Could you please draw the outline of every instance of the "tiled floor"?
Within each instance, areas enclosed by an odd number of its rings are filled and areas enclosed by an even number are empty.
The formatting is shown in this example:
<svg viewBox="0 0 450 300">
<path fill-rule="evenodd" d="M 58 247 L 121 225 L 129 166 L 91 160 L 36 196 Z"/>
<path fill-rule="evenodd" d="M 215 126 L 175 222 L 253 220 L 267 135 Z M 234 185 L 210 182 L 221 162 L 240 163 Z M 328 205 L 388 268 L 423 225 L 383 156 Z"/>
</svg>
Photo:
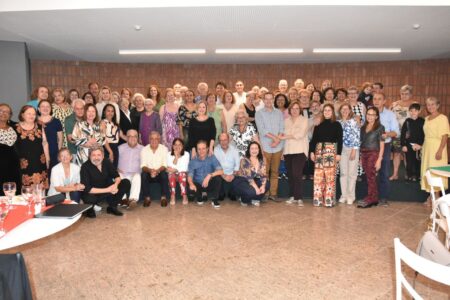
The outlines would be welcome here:
<svg viewBox="0 0 450 300">
<path fill-rule="evenodd" d="M 95 219 L 82 219 L 72 227 L 51 237 L 11 250 L 23 252 L 29 269 L 36 299 L 393 299 L 395 282 L 393 238 L 398 236 L 410 249 L 415 249 L 426 227 L 428 209 L 418 203 L 392 202 L 388 208 L 378 207 L 363 210 L 343 205 L 332 209 L 312 207 L 310 201 L 302 208 L 271 202 L 259 207 L 241 207 L 238 203 L 226 201 L 218 211 L 208 204 L 201 208 L 191 203 L 185 208 L 179 203 L 174 207 L 161 208 L 155 202 L 148 208 L 138 207 L 121 217 L 102 214 Z M 419 276 L 416 285 L 426 299 L 450 299 L 450 288 L 425 280 Z"/>
</svg>

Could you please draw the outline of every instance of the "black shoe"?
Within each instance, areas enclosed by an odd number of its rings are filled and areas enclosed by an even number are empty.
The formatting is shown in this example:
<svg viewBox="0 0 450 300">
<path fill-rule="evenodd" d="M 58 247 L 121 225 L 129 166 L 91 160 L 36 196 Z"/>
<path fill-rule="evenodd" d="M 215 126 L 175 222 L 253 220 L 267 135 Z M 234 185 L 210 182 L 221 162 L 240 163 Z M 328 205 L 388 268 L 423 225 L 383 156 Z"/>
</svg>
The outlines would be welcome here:
<svg viewBox="0 0 450 300">
<path fill-rule="evenodd" d="M 84 214 L 87 218 L 96 218 L 96 214 L 93 208 L 91 208 L 87 210 Z"/>
<path fill-rule="evenodd" d="M 206 202 L 207 201 L 207 197 L 205 196 L 200 197 L 202 198 L 197 198 L 197 205 L 203 205 L 205 201 Z"/>
<path fill-rule="evenodd" d="M 225 195 L 220 195 L 218 199 L 218 201 L 223 201 L 225 199 Z"/>
<path fill-rule="evenodd" d="M 212 202 L 212 206 L 215 208 L 220 208 L 220 204 L 218 200 L 214 199 Z"/>
<path fill-rule="evenodd" d="M 236 201 L 237 200 L 236 197 L 237 196 L 231 195 L 229 197 L 231 201 Z"/>
<path fill-rule="evenodd" d="M 117 207 L 107 207 L 107 212 L 108 214 L 112 214 L 116 216 L 123 216 L 123 213 L 118 210 Z"/>
<path fill-rule="evenodd" d="M 358 201 L 357 206 L 359 208 L 370 208 L 371 206 L 375 206 L 379 203 L 375 202 L 369 202 L 362 200 L 363 201 Z"/>
</svg>

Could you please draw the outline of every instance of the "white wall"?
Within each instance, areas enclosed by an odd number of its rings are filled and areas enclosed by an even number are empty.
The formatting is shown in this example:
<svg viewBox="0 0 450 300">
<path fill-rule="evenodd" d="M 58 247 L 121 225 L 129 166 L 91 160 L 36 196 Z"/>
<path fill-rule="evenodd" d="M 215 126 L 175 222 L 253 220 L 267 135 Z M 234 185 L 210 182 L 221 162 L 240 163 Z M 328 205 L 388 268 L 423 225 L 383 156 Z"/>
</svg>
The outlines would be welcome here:
<svg viewBox="0 0 450 300">
<path fill-rule="evenodd" d="M 0 41 L 0 102 L 7 103 L 13 108 L 13 120 L 17 120 L 17 116 L 20 109 L 29 99 L 31 90 L 30 83 L 29 59 L 25 43 L 19 42 L 12 42 Z"/>
</svg>

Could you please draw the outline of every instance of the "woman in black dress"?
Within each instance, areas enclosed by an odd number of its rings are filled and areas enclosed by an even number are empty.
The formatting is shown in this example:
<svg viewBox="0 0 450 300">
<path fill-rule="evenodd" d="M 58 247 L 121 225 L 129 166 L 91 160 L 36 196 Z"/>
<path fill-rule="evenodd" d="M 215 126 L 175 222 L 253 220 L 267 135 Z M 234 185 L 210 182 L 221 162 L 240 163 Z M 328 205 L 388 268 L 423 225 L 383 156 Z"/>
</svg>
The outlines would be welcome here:
<svg viewBox="0 0 450 300">
<path fill-rule="evenodd" d="M 189 143 L 188 145 L 191 152 L 192 158 L 196 158 L 196 148 L 197 142 L 201 140 L 206 141 L 209 148 L 208 156 L 213 155 L 214 149 L 214 145 L 216 134 L 216 129 L 214 119 L 207 116 L 207 108 L 206 103 L 203 101 L 198 103 L 197 110 L 198 116 L 190 120 L 189 130 L 188 134 L 189 138 Z"/>
<path fill-rule="evenodd" d="M 7 104 L 2 103 L 0 106 L 0 174 L 0 187 L 1 195 L 4 195 L 3 190 L 3 183 L 8 182 L 15 182 L 17 185 L 17 190 L 21 191 L 20 190 L 19 163 L 18 157 L 14 145 L 17 139 L 17 135 L 13 127 L 10 126 L 9 121 L 12 114 L 11 107 Z"/>
<path fill-rule="evenodd" d="M 22 185 L 29 186 L 35 184 L 42 184 L 46 190 L 48 187 L 48 176 L 47 171 L 50 161 L 48 145 L 45 133 L 41 126 L 37 122 L 37 113 L 33 106 L 25 105 L 20 111 L 19 118 L 19 122 L 16 126 L 16 132 L 18 137 L 16 142 L 19 160 L 21 180 Z"/>
<path fill-rule="evenodd" d="M 129 107 L 130 107 L 130 103 L 128 99 L 126 98 L 122 98 L 119 102 L 120 112 L 120 125 L 119 123 L 120 131 L 120 136 L 119 145 L 120 145 L 127 142 L 127 137 L 126 135 L 129 129 L 137 129 L 137 125 L 133 123 L 133 121 Z"/>
<path fill-rule="evenodd" d="M 58 163 L 58 151 L 62 148 L 63 144 L 63 128 L 61 122 L 57 117 L 53 117 L 51 103 L 47 100 L 41 100 L 38 105 L 39 115 L 38 122 L 44 129 L 48 144 L 50 158 L 50 162 L 49 171 Z"/>
</svg>

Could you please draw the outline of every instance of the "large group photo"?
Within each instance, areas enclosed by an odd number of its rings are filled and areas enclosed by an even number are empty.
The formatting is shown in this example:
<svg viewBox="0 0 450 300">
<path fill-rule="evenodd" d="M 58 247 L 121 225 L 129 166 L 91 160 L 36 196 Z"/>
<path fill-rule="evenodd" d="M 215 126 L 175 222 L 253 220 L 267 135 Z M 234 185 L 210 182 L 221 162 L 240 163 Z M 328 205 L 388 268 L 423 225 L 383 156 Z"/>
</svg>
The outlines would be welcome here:
<svg viewBox="0 0 450 300">
<path fill-rule="evenodd" d="M 382 51 L 357 50 L 364 56 L 339 60 L 339 54 L 307 63 L 276 63 L 276 49 L 236 49 L 245 54 L 231 61 L 210 55 L 204 62 L 165 53 L 155 62 L 145 60 L 89 61 L 72 61 L 31 46 L 33 59 L 29 60 L 26 44 L 4 41 L 0 30 L 0 68 L 16 70 L 24 49 L 24 74 L 7 71 L 0 79 L 0 170 L 0 268 L 1 280 L 0 299 L 241 299 L 399 299 L 408 294 L 415 298 L 448 299 L 450 283 L 449 108 L 449 58 L 386 61 Z M 142 34 L 149 26 L 133 25 L 134 34 Z M 412 30 L 419 30 L 421 25 L 415 23 Z M 397 11 L 406 14 L 406 6 Z"/>
</svg>

